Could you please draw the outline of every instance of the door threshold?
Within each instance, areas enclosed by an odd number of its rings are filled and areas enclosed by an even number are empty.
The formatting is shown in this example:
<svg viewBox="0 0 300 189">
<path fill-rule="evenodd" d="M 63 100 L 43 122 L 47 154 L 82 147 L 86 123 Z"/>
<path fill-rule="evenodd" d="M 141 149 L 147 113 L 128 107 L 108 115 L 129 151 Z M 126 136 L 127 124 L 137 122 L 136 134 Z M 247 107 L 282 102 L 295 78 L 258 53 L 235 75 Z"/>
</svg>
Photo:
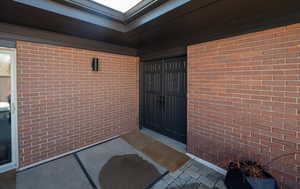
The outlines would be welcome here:
<svg viewBox="0 0 300 189">
<path fill-rule="evenodd" d="M 0 174 L 0 188 L 11 189 L 16 189 L 16 170 L 14 169 L 15 170 L 11 170 Z"/>
<path fill-rule="evenodd" d="M 185 153 L 187 152 L 187 149 L 186 144 L 180 142 L 168 137 L 168 136 L 163 135 L 157 132 L 146 128 L 142 128 L 140 131 L 144 134 L 149 136 L 170 147 L 180 152 Z"/>
<path fill-rule="evenodd" d="M 0 173 L 0 177 L 6 175 L 16 175 L 16 169 L 11 169 L 13 170 L 9 170 L 2 173 Z"/>
<path fill-rule="evenodd" d="M 16 170 L 17 166 L 15 164 L 11 163 L 9 163 L 9 164 L 1 166 L 0 167 L 0 174 L 8 172 L 15 170 Z"/>
</svg>

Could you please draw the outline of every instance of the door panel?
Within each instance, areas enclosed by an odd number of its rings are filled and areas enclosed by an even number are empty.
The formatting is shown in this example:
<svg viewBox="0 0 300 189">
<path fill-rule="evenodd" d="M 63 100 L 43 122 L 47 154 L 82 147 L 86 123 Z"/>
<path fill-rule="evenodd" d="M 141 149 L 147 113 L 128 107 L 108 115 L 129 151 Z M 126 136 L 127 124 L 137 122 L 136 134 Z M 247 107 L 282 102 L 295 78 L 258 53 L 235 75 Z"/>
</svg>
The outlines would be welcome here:
<svg viewBox="0 0 300 189">
<path fill-rule="evenodd" d="M 182 142 L 186 143 L 186 128 L 187 122 L 186 107 L 186 81 L 186 57 L 175 58 L 153 61 L 145 62 L 142 69 L 143 83 L 142 100 L 143 98 L 142 119 L 142 124 L 147 128 L 155 130 L 163 134 Z"/>
<path fill-rule="evenodd" d="M 164 66 L 163 91 L 163 95 L 165 99 L 165 108 L 163 114 L 164 119 L 162 123 L 164 128 L 167 135 L 180 141 L 185 141 L 186 135 L 186 124 L 187 120 L 186 109 L 186 58 L 174 58 L 172 59 L 166 59 L 163 64 Z"/>
<path fill-rule="evenodd" d="M 148 127 L 157 131 L 161 131 L 161 123 L 162 119 L 161 108 L 161 91 L 162 87 L 161 83 L 162 67 L 160 63 L 161 62 L 153 62 L 146 64 L 144 67 L 144 103 L 148 105 L 144 107 L 144 122 Z"/>
</svg>

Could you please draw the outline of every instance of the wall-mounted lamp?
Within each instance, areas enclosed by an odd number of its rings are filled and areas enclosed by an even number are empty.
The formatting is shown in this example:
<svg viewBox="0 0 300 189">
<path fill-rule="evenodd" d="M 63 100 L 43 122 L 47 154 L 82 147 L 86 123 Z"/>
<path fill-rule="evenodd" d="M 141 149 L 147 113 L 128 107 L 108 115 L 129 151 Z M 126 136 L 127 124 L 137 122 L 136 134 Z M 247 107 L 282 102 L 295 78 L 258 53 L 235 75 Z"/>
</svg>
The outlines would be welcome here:
<svg viewBox="0 0 300 189">
<path fill-rule="evenodd" d="M 99 59 L 97 58 L 93 58 L 92 63 L 91 67 L 92 65 L 92 71 L 97 71 L 98 73 L 99 69 Z"/>
</svg>

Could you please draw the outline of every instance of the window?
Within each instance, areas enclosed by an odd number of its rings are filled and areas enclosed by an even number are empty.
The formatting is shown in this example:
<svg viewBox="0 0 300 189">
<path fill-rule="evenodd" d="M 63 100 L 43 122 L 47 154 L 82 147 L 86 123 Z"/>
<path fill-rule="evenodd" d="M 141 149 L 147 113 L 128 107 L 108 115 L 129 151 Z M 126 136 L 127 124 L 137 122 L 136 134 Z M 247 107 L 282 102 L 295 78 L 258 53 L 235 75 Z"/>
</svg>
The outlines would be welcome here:
<svg viewBox="0 0 300 189">
<path fill-rule="evenodd" d="M 123 13 L 127 12 L 129 10 L 143 0 L 91 0 L 93 1 L 108 7 L 114 9 Z"/>
<path fill-rule="evenodd" d="M 3 76 L 10 76 L 10 66 L 11 58 L 9 54 L 6 54 L 0 53 L 0 77 Z"/>
</svg>

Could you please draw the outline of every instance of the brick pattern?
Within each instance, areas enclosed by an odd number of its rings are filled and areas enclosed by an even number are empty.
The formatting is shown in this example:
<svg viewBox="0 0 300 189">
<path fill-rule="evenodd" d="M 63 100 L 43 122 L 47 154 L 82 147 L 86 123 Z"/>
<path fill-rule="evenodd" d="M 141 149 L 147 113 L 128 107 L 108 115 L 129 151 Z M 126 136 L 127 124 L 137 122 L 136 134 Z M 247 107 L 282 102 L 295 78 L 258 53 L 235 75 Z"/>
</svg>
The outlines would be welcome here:
<svg viewBox="0 0 300 189">
<path fill-rule="evenodd" d="M 18 122 L 20 161 L 20 168 L 79 148 L 138 128 L 138 66 L 139 58 L 114 54 L 62 47 L 28 42 L 17 41 L 17 82 L 18 104 Z M 91 72 L 91 62 L 92 58 L 99 58 L 101 63 L 99 72 Z"/>
<path fill-rule="evenodd" d="M 226 187 L 223 181 L 225 176 L 191 159 L 181 167 L 177 170 L 174 172 L 169 173 L 166 175 L 151 188 L 152 189 L 226 189 Z"/>
<path fill-rule="evenodd" d="M 217 164 L 234 157 L 249 158 L 265 162 L 277 156 L 291 152 L 300 151 L 300 23 L 277 28 L 194 45 L 188 47 L 188 151 L 204 159 Z M 280 182 L 282 188 L 300 188 L 300 155 L 292 155 L 272 164 L 271 171 Z"/>
</svg>

